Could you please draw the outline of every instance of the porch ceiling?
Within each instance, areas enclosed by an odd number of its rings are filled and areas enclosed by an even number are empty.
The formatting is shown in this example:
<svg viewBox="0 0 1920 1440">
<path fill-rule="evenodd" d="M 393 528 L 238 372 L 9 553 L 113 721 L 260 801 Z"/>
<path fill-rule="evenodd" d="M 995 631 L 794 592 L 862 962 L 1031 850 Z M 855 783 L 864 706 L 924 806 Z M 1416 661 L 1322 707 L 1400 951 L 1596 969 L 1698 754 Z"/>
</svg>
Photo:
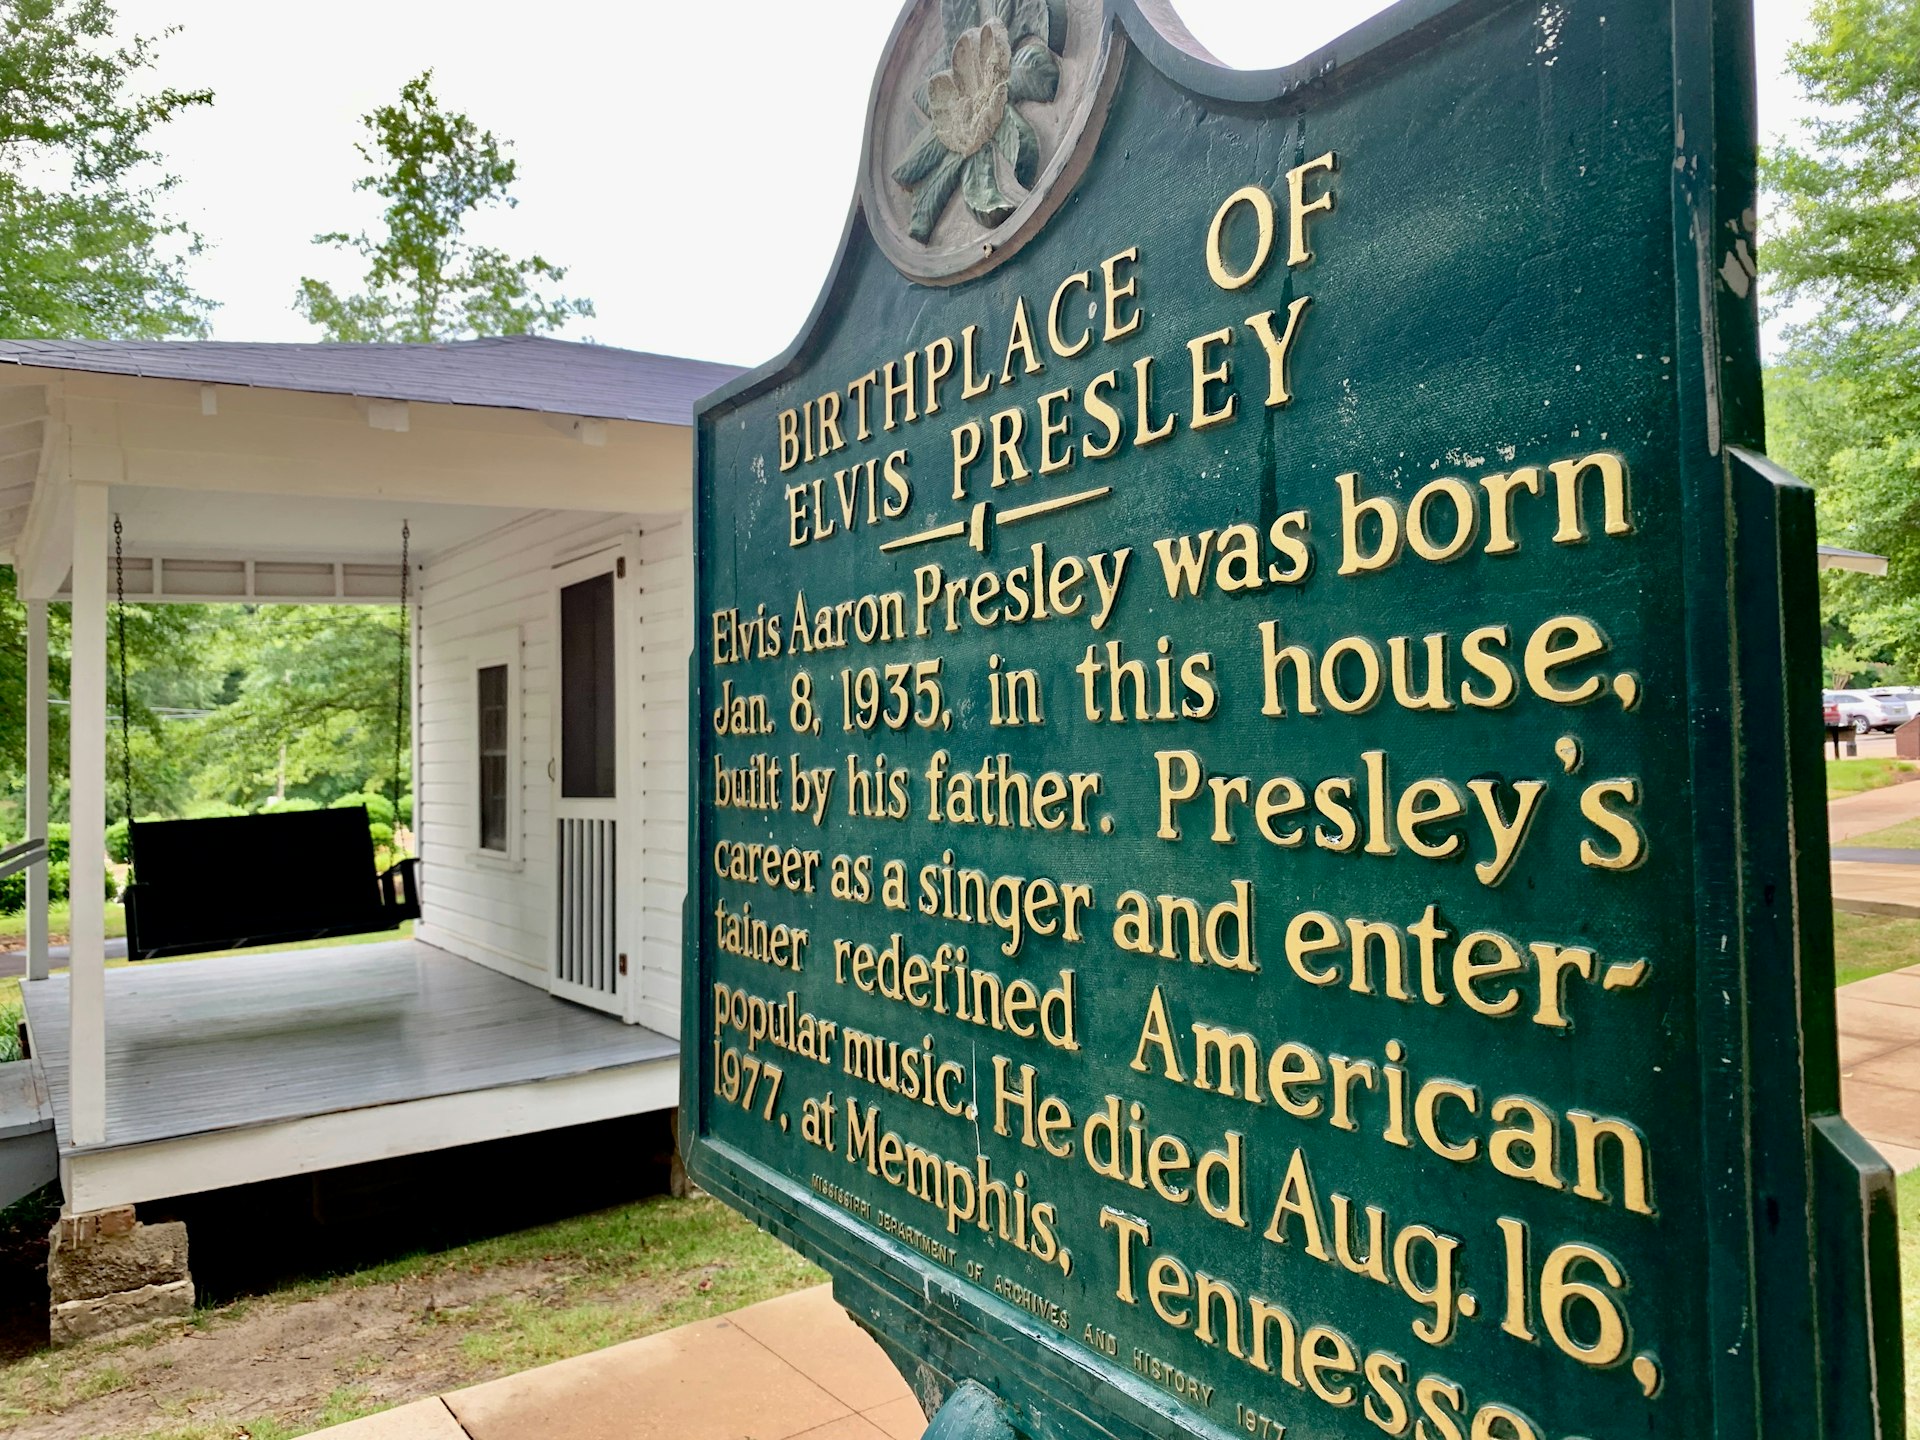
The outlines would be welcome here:
<svg viewBox="0 0 1920 1440">
<path fill-rule="evenodd" d="M 24 525 L 40 469 L 49 426 L 47 394 L 43 386 L 27 385 L 0 390 L 0 551 L 8 550 Z"/>
<path fill-rule="evenodd" d="M 346 562 L 398 563 L 403 520 L 410 528 L 413 555 L 419 559 L 429 558 L 496 529 L 527 513 L 498 507 L 416 503 L 377 499 L 320 499 L 294 495 L 216 494 L 195 491 L 112 487 L 110 504 L 123 520 L 128 555 L 179 555 L 326 559 Z"/>
<path fill-rule="evenodd" d="M 66 371 L 0 364 L 0 559 L 16 563 L 24 595 L 47 599 L 59 592 L 72 560 L 72 497 L 78 486 L 104 486 L 127 527 L 128 553 L 174 558 L 280 558 L 348 563 L 396 563 L 401 519 L 412 520 L 416 555 L 430 557 L 535 510 L 679 514 L 690 504 L 692 439 L 689 426 L 456 404 L 184 382 L 178 379 Z"/>
</svg>

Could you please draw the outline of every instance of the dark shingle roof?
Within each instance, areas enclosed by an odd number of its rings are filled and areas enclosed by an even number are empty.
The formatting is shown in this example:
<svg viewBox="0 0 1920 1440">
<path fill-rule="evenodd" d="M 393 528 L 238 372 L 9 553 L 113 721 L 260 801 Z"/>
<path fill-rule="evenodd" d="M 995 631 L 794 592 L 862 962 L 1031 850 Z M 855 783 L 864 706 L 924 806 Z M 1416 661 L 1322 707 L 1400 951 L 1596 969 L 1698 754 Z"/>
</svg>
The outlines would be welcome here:
<svg viewBox="0 0 1920 1440">
<path fill-rule="evenodd" d="M 0 363 L 218 384 L 353 395 L 369 398 L 501 407 L 575 416 L 689 425 L 695 402 L 738 374 L 742 367 L 546 338 L 520 336 L 431 344 L 260 343 L 207 341 L 0 340 Z"/>
</svg>

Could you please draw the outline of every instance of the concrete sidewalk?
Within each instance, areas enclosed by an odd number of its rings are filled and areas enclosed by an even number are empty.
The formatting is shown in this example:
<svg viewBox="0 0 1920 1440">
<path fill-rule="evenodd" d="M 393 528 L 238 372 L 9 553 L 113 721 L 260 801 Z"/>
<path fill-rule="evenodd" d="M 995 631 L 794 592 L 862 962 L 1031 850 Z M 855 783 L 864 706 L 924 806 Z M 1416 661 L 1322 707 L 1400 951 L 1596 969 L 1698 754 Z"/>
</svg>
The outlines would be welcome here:
<svg viewBox="0 0 1920 1440">
<path fill-rule="evenodd" d="M 1920 864 L 1904 863 L 1881 854 L 1871 859 L 1835 857 L 1830 872 L 1835 909 L 1854 913 L 1920 918 Z M 1828 802 L 1830 845 L 1843 848 L 1854 838 L 1920 817 L 1920 780 L 1893 785 Z"/>
<path fill-rule="evenodd" d="M 1838 798 L 1828 801 L 1829 833 L 1830 843 L 1839 845 L 1860 835 L 1890 827 L 1908 820 L 1920 819 L 1920 780 L 1913 780 Z"/>
<path fill-rule="evenodd" d="M 321 1432 L 332 1440 L 919 1440 L 926 1424 L 913 1394 L 874 1342 L 857 1328 L 823 1285 L 701 1322 L 404 1406 Z M 1837 992 L 1844 1116 L 1902 1173 L 1920 1167 L 1920 965 L 1849 985 Z"/>
<path fill-rule="evenodd" d="M 1920 919 L 1920 864 L 1835 860 L 1831 866 L 1831 885 L 1834 909 L 1851 913 Z"/>
<path fill-rule="evenodd" d="M 320 1432 L 336 1440 L 750 1440 L 919 1440 L 926 1423 L 910 1389 L 878 1347 L 832 1299 L 830 1287 L 823 1285 L 728 1314 L 405 1406 Z"/>
<path fill-rule="evenodd" d="M 1837 994 L 1843 1113 L 1849 1122 L 1883 1153 L 1898 1173 L 1920 1168 L 1920 965 L 1886 973 L 1842 987 Z"/>
<path fill-rule="evenodd" d="M 1849 984 L 1837 992 L 1843 1114 L 1883 1154 L 1899 1173 L 1920 1167 L 1920 966 Z M 1855 913 L 1920 918 L 1920 865 L 1882 853 L 1869 858 L 1834 860 L 1831 869 L 1834 908 Z M 1829 801 L 1829 842 L 1838 849 L 1859 836 L 1920 817 L 1920 782 L 1910 781 Z"/>
</svg>

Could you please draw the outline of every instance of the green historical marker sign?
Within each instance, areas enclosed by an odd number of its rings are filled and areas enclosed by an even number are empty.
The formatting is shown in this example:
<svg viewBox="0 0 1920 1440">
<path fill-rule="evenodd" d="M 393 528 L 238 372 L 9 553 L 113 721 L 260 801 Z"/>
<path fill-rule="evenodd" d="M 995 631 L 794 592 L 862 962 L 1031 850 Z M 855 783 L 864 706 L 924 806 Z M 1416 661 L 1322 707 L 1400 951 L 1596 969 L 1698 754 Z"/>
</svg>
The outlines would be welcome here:
<svg viewBox="0 0 1920 1440">
<path fill-rule="evenodd" d="M 1748 11 L 1723 0 L 1408 0 L 1298 66 L 1260 74 L 1223 71 L 1151 0 L 921 0 L 902 15 L 875 86 L 858 196 L 831 279 L 794 349 L 706 402 L 698 428 L 697 615 L 683 1137 L 694 1177 L 818 1261 L 931 1405 L 973 1380 L 941 1429 L 1003 1423 L 1031 1437 L 1193 1434 L 1446 1440 L 1898 1436 L 1902 1428 L 1890 1173 L 1838 1117 L 1810 495 L 1762 459 L 1752 248 L 1754 124 Z"/>
</svg>

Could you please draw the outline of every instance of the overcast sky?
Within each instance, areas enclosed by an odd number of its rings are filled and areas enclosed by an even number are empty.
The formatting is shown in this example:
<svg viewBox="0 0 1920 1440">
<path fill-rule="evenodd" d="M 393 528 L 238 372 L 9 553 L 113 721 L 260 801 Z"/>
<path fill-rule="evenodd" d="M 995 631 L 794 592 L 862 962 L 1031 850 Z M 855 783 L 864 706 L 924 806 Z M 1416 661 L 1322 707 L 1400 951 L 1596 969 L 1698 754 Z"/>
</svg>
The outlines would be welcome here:
<svg viewBox="0 0 1920 1440">
<path fill-rule="evenodd" d="M 160 141 L 182 182 L 170 205 L 204 235 L 210 249 L 195 267 L 197 287 L 221 304 L 213 319 L 216 339 L 297 340 L 319 338 L 289 305 L 300 275 L 353 282 L 358 266 L 312 245 L 316 232 L 361 227 L 377 212 L 350 188 L 364 167 L 354 151 L 361 115 L 394 96 L 405 79 L 432 66 L 440 99 L 515 144 L 520 208 L 474 227 L 479 238 L 568 266 L 567 290 L 593 298 L 599 315 L 563 333 L 621 346 L 752 364 L 781 352 L 807 315 L 827 269 L 852 194 L 868 87 L 900 0 L 744 0 L 670 5 L 661 0 L 515 0 L 331 0 L 319 7 L 255 0 L 121 0 L 122 21 L 143 33 L 178 26 L 161 50 L 161 81 L 216 91 L 214 107 L 171 124 Z M 1362 0 L 1175 0 L 1193 32 L 1225 62 L 1249 68 L 1284 63 L 1306 54 L 1385 5 Z M 1757 0 L 1762 134 L 1784 132 L 1802 111 L 1796 86 L 1781 75 L 1787 45 L 1804 34 L 1807 0 Z"/>
</svg>

